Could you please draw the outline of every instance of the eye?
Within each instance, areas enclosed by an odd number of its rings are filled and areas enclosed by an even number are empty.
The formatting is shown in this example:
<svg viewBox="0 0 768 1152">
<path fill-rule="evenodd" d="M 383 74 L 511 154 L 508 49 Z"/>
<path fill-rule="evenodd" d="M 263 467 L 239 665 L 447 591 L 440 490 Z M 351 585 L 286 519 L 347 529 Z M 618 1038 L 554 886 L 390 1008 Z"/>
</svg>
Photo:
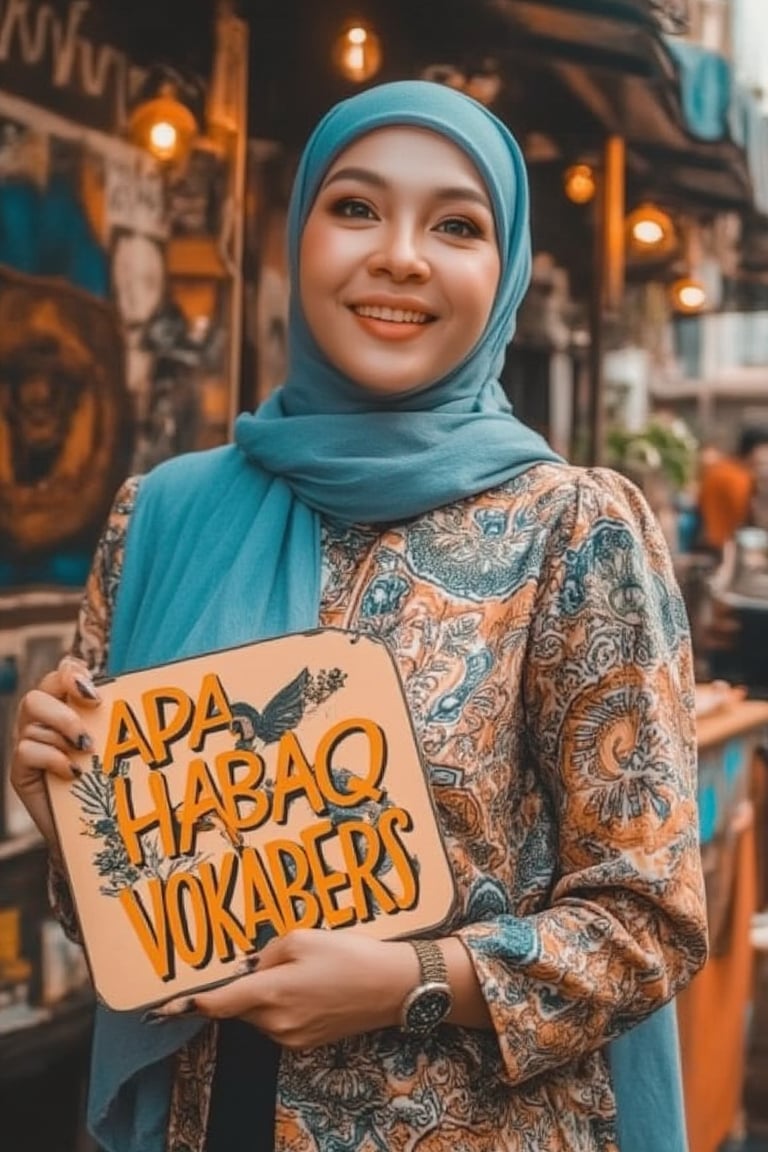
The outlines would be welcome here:
<svg viewBox="0 0 768 1152">
<path fill-rule="evenodd" d="M 437 226 L 437 230 L 458 238 L 481 238 L 484 234 L 483 229 L 473 221 L 467 218 L 461 217 L 450 217 L 440 222 Z"/>
<path fill-rule="evenodd" d="M 344 197 L 332 203 L 331 210 L 333 215 L 348 219 L 352 219 L 369 220 L 377 218 L 376 214 L 370 205 L 364 200 L 352 197 Z"/>
</svg>

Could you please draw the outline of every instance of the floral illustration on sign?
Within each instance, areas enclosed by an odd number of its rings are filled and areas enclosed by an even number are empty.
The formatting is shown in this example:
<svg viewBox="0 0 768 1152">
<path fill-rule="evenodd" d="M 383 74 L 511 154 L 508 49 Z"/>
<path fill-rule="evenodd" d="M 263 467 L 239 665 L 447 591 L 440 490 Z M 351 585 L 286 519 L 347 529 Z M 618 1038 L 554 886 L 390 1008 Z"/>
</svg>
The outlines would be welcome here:
<svg viewBox="0 0 768 1152">
<path fill-rule="evenodd" d="M 162 851 L 158 837 L 146 831 L 137 832 L 142 846 L 142 860 L 138 863 L 131 859 L 118 823 L 115 781 L 130 775 L 130 760 L 117 758 L 110 772 L 105 771 L 101 759 L 93 754 L 90 768 L 70 788 L 80 806 L 84 835 L 102 842 L 93 857 L 93 864 L 101 881 L 100 894 L 113 897 L 143 881 L 155 879 L 165 885 L 173 874 L 182 871 L 193 873 L 209 854 L 197 852 L 170 857 Z M 235 702 L 230 707 L 232 718 L 229 727 L 238 749 L 252 751 L 277 741 L 344 686 L 347 674 L 336 667 L 312 673 L 305 668 L 274 695 L 260 711 L 248 702 Z M 328 818 L 334 827 L 349 821 L 361 820 L 375 828 L 383 812 L 394 804 L 384 792 L 378 802 L 364 801 L 349 807 L 328 803 Z M 245 842 L 242 832 L 227 823 L 220 812 L 212 809 L 195 820 L 196 831 L 217 830 L 237 853 L 242 852 Z M 340 792 L 348 791 L 355 774 L 345 767 L 337 765 L 330 769 L 334 785 Z M 374 868 L 377 878 L 385 875 L 392 869 L 392 861 L 385 853 Z M 274 782 L 268 778 L 261 785 L 269 796 L 274 790 Z M 181 804 L 172 809 L 172 816 L 178 821 Z"/>
</svg>

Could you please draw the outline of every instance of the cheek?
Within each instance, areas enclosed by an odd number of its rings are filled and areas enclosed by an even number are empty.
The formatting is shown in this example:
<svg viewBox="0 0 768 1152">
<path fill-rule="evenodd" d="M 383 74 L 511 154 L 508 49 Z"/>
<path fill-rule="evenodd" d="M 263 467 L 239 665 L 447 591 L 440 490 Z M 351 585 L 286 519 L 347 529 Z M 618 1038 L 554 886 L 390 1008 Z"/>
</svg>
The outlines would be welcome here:
<svg viewBox="0 0 768 1152">
<path fill-rule="evenodd" d="M 306 312 L 307 308 L 312 306 L 319 269 L 321 265 L 318 260 L 318 243 L 316 242 L 315 231 L 308 222 L 303 236 L 299 252 L 299 290 L 302 306 Z"/>
<path fill-rule="evenodd" d="M 496 297 L 499 282 L 500 268 L 498 259 L 490 259 L 479 264 L 474 271 L 474 275 L 465 277 L 462 283 L 467 312 L 472 315 L 478 337 L 484 329 L 490 317 Z"/>
<path fill-rule="evenodd" d="M 323 228 L 311 227 L 309 223 L 305 229 L 299 255 L 299 293 L 305 315 L 309 315 L 332 301 L 335 294 L 344 284 L 347 277 L 350 261 L 349 245 L 335 231 Z"/>
</svg>

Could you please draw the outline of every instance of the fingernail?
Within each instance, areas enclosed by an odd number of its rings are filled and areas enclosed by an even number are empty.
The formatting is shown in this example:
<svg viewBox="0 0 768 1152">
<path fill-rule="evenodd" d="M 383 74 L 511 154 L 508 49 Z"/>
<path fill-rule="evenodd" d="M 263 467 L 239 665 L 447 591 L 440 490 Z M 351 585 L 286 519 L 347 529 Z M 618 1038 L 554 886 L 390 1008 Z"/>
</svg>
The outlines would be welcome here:
<svg viewBox="0 0 768 1152">
<path fill-rule="evenodd" d="M 237 975 L 244 975 L 255 971 L 259 964 L 260 958 L 257 954 L 246 956 L 243 960 L 237 967 L 235 971 Z"/>
<path fill-rule="evenodd" d="M 79 693 L 86 698 L 92 700 L 98 700 L 99 697 L 93 684 L 88 680 L 76 677 L 74 681 L 75 684 Z"/>
<path fill-rule="evenodd" d="M 78 780 L 83 774 L 82 769 L 78 766 L 74 764 L 70 763 L 69 765 L 72 775 Z"/>
<path fill-rule="evenodd" d="M 160 1009 L 150 1009 L 141 1018 L 142 1023 L 155 1023 L 195 1014 L 196 1010 L 194 998 L 189 998 L 179 1001 L 172 1001 Z"/>
<path fill-rule="evenodd" d="M 68 738 L 68 742 L 74 747 L 81 751 L 93 751 L 93 743 L 89 735 L 85 733 L 81 733 L 76 739 L 72 740 Z"/>
<path fill-rule="evenodd" d="M 169 1021 L 168 1020 L 174 1018 L 168 1014 L 152 1010 L 150 1010 L 143 1014 L 140 1021 L 145 1024 L 156 1024 Z"/>
</svg>

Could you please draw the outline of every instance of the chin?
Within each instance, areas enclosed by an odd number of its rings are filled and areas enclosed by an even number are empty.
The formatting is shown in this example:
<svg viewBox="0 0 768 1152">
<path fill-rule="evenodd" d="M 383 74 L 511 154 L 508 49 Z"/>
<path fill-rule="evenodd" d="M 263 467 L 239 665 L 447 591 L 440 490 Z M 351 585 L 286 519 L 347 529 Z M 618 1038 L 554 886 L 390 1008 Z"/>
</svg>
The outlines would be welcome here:
<svg viewBox="0 0 768 1152">
<path fill-rule="evenodd" d="M 389 382 L 358 381 L 356 383 L 360 390 L 372 396 L 382 398 L 389 397 L 393 399 L 418 393 L 427 390 L 432 384 L 406 384 L 398 386 L 394 386 Z"/>
</svg>

